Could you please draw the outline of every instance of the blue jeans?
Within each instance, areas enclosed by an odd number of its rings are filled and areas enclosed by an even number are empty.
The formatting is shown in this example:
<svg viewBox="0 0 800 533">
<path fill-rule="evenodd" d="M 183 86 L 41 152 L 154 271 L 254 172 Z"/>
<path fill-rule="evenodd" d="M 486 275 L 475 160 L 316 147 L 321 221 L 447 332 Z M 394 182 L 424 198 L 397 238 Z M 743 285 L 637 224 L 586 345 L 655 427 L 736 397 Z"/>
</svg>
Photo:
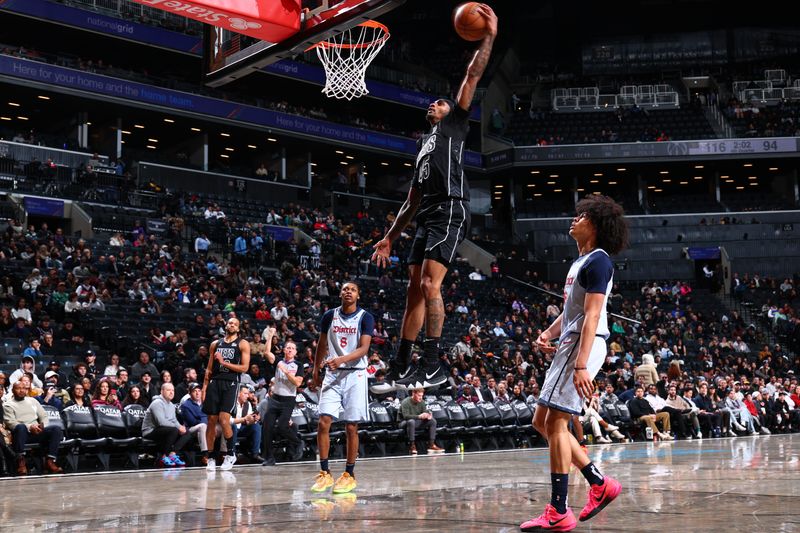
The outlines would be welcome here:
<svg viewBox="0 0 800 533">
<path fill-rule="evenodd" d="M 63 438 L 63 429 L 52 425 L 44 427 L 43 431 L 38 434 L 32 434 L 24 424 L 18 424 L 12 429 L 13 439 L 13 446 L 14 452 L 18 455 L 23 455 L 25 452 L 25 445 L 29 442 L 41 443 L 42 447 L 47 448 L 47 455 L 52 458 L 57 458 L 59 444 Z"/>
<path fill-rule="evenodd" d="M 255 423 L 257 424 L 234 426 L 233 442 L 236 443 L 240 437 L 245 440 L 249 440 L 249 454 L 254 456 L 260 454 L 261 448 L 262 429 L 261 424 Z"/>
</svg>

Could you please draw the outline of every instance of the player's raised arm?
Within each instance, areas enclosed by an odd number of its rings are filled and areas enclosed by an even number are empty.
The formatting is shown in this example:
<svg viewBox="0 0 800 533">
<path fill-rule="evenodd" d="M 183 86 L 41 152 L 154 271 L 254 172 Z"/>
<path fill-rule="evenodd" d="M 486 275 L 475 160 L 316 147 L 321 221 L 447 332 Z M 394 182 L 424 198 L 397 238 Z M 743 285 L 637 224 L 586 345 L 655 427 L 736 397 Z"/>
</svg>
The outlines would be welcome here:
<svg viewBox="0 0 800 533">
<path fill-rule="evenodd" d="M 493 44 L 497 34 L 497 17 L 491 7 L 485 4 L 480 4 L 478 8 L 479 13 L 486 19 L 486 28 L 487 32 L 479 47 L 475 52 L 471 61 L 468 67 L 456 98 L 458 106 L 465 110 L 469 109 L 479 81 L 483 75 L 491 55 Z"/>
<path fill-rule="evenodd" d="M 275 355 L 272 350 L 273 346 L 273 341 L 275 337 L 276 333 L 276 328 L 267 326 L 264 330 L 265 335 L 266 339 L 266 346 L 265 357 L 270 365 L 274 364 L 276 359 Z"/>
</svg>

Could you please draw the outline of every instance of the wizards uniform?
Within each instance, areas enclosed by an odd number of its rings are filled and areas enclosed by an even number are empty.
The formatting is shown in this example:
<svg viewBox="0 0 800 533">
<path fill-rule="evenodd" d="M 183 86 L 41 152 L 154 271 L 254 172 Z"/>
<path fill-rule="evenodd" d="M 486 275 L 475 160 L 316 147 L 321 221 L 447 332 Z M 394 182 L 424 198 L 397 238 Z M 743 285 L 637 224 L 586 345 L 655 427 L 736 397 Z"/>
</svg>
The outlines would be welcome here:
<svg viewBox="0 0 800 533">
<path fill-rule="evenodd" d="M 574 368 L 578 355 L 582 327 L 585 319 L 584 308 L 585 298 L 588 293 L 604 293 L 604 298 L 594 340 L 586 366 L 591 378 L 595 377 L 604 362 L 607 351 L 606 340 L 610 335 L 606 310 L 607 301 L 613 284 L 613 265 L 607 253 L 601 249 L 596 249 L 575 260 L 569 270 L 564 288 L 564 308 L 562 313 L 561 334 L 557 350 L 546 376 L 538 403 L 562 411 L 573 414 L 580 414 L 582 409 L 582 399 L 573 383 Z"/>
</svg>

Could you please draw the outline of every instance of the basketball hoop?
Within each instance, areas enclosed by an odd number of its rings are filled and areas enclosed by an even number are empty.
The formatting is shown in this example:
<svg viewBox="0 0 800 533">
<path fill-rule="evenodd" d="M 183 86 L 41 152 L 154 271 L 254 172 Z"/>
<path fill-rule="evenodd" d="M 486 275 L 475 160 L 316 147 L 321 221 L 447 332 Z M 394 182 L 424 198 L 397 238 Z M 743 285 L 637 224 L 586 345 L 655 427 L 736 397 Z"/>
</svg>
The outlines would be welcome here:
<svg viewBox="0 0 800 533">
<path fill-rule="evenodd" d="M 365 81 L 365 73 L 367 68 L 376 56 L 390 36 L 388 29 L 385 25 L 375 21 L 369 20 L 317 44 L 314 47 L 326 73 L 326 83 L 322 91 L 326 96 L 341 99 L 349 100 L 363 96 L 369 93 Z"/>
</svg>

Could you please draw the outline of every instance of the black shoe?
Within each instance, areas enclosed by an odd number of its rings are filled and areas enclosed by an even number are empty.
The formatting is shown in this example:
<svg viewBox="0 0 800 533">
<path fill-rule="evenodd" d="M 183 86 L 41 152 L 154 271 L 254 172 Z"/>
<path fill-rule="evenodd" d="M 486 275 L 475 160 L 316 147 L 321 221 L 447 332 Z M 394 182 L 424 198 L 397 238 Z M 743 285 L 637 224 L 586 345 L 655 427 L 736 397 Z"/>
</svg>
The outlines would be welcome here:
<svg viewBox="0 0 800 533">
<path fill-rule="evenodd" d="M 263 466 L 272 466 L 276 465 L 276 461 L 274 457 L 267 457 L 269 458 L 262 460 L 264 461 L 260 464 Z"/>
<path fill-rule="evenodd" d="M 400 379 L 396 382 L 397 387 L 405 389 L 426 388 L 435 388 L 440 386 L 447 381 L 447 376 L 440 364 L 436 361 L 435 366 L 431 365 L 422 365 L 412 374 L 404 378 Z"/>
<path fill-rule="evenodd" d="M 253 455 L 249 455 L 249 461 L 251 464 L 255 464 L 262 463 L 266 460 L 261 456 L 257 454 Z"/>
<path fill-rule="evenodd" d="M 374 384 L 369 387 L 370 392 L 374 394 L 384 394 L 395 391 L 399 388 L 397 385 L 397 381 L 409 377 L 413 371 L 413 367 L 402 365 L 394 360 L 389 362 L 389 368 L 386 374 L 383 382 Z"/>
<path fill-rule="evenodd" d="M 303 441 L 301 440 L 296 447 L 291 457 L 293 462 L 297 462 L 301 460 L 303 456 L 305 450 L 305 446 Z"/>
</svg>

